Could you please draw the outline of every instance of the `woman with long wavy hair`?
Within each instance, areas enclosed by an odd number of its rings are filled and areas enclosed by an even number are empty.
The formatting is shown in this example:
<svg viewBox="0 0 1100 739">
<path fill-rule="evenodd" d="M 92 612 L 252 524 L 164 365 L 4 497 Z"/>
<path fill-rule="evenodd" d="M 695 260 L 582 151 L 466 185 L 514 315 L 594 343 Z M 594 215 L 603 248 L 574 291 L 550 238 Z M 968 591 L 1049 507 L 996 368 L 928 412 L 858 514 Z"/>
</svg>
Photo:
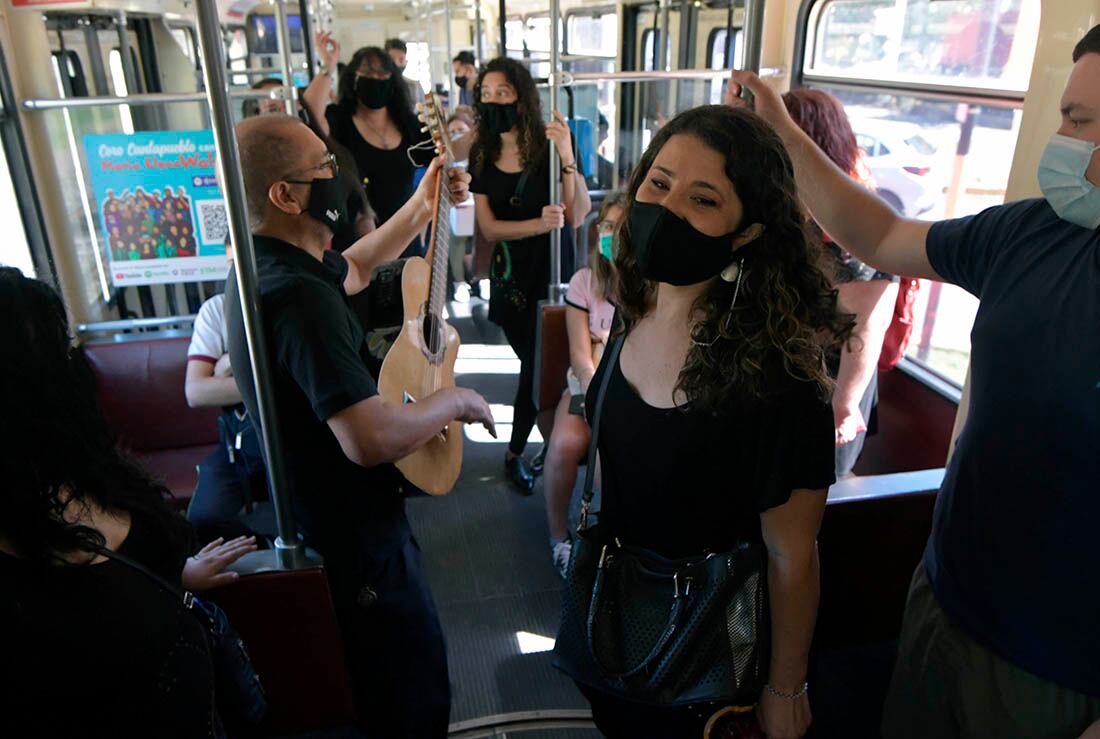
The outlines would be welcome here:
<svg viewBox="0 0 1100 739">
<path fill-rule="evenodd" d="M 757 718 L 769 737 L 802 737 L 811 720 L 807 695 L 807 662 L 819 594 L 816 536 L 833 473 L 833 426 L 828 401 L 833 386 L 824 366 L 826 349 L 848 339 L 853 322 L 837 310 L 836 293 L 820 267 L 819 247 L 806 237 L 790 159 L 775 133 L 756 115 L 727 107 L 708 106 L 681 113 L 658 132 L 632 175 L 617 251 L 615 301 L 623 324 L 590 385 L 585 411 L 592 417 L 603 376 L 609 373 L 597 443 L 602 470 L 600 528 L 624 547 L 644 548 L 672 560 L 728 551 L 743 541 L 766 549 L 770 624 L 770 660 L 762 668 L 768 682 L 758 698 Z M 598 726 L 608 737 L 701 736 L 709 717 L 724 707 L 712 704 L 671 707 L 635 702 L 582 684 Z"/>
<path fill-rule="evenodd" d="M 0 343 L 6 349 L 0 361 L 0 570 L 0 630 L 5 640 L 1 682 L 10 707 L 2 717 L 6 727 L 18 727 L 11 736 L 122 736 L 217 737 L 224 735 L 214 702 L 214 678 L 204 628 L 179 599 L 141 572 L 98 553 L 105 548 L 136 561 L 177 587 L 193 591 L 221 585 L 237 577 L 220 570 L 256 546 L 252 539 L 213 543 L 191 557 L 193 534 L 187 521 L 170 507 L 168 491 L 119 450 L 98 403 L 92 369 L 72 340 L 63 302 L 52 288 L 9 267 L 0 267 Z"/>
<path fill-rule="evenodd" d="M 489 319 L 501 326 L 509 343 L 521 361 L 521 368 L 514 406 L 513 427 L 505 459 L 506 472 L 520 491 L 530 493 L 534 485 L 534 473 L 522 455 L 537 416 L 533 395 L 535 336 L 538 302 L 545 297 L 550 276 L 550 232 L 567 226 L 571 229 L 582 223 L 591 206 L 582 172 L 578 168 L 568 126 L 560 113 L 550 123 L 544 123 L 538 91 L 527 68 L 515 60 L 497 57 L 482 69 L 475 89 L 479 99 L 477 136 L 470 153 L 471 191 L 475 196 L 477 225 L 488 240 L 497 243 L 493 253 Z M 549 145 L 556 147 L 561 165 L 561 203 L 549 202 Z"/>
<path fill-rule="evenodd" d="M 320 33 L 316 42 L 325 67 L 313 80 L 302 96 L 313 125 L 323 139 L 332 139 L 351 153 L 378 225 L 382 225 L 410 199 L 414 191 L 414 175 L 417 168 L 407 151 L 412 147 L 428 146 L 429 136 L 421 131 L 409 95 L 409 89 L 390 55 L 380 47 L 363 47 L 356 51 L 339 77 L 336 102 L 330 103 L 335 69 L 339 56 L 339 47 L 329 34 Z M 409 245 L 403 256 L 420 256 L 422 249 L 419 237 Z M 426 165 L 434 155 L 434 150 L 427 150 L 421 161 Z"/>
</svg>

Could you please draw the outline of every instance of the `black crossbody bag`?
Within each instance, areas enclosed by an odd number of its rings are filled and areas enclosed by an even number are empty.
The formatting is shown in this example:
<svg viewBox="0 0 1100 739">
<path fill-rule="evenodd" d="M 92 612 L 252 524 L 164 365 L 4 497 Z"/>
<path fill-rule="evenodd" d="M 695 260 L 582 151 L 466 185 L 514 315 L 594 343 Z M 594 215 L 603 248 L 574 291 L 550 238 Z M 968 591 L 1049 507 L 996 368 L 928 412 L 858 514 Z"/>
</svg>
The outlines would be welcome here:
<svg viewBox="0 0 1100 739">
<path fill-rule="evenodd" d="M 664 706 L 716 703 L 750 706 L 756 703 L 767 676 L 770 625 L 767 607 L 766 554 L 759 544 L 744 542 L 725 552 L 673 561 L 649 550 L 620 544 L 603 522 L 589 526 L 588 513 L 594 493 L 594 472 L 602 410 L 607 387 L 625 338 L 617 338 L 604 356 L 605 368 L 596 399 L 588 457 L 581 518 L 573 544 L 563 596 L 561 623 L 554 651 L 554 666 L 583 684 L 621 698 Z M 674 491 L 670 491 L 670 505 L 675 505 Z"/>
<path fill-rule="evenodd" d="M 105 547 L 93 547 L 94 552 L 121 563 L 143 574 L 171 595 L 177 598 L 202 626 L 209 644 L 215 685 L 215 701 L 222 720 L 228 722 L 230 726 L 242 724 L 252 726 L 260 723 L 267 712 L 267 701 L 261 681 L 251 661 L 244 643 L 224 612 L 214 603 L 199 600 L 191 593 L 176 587 L 143 565 L 128 557 Z"/>
</svg>

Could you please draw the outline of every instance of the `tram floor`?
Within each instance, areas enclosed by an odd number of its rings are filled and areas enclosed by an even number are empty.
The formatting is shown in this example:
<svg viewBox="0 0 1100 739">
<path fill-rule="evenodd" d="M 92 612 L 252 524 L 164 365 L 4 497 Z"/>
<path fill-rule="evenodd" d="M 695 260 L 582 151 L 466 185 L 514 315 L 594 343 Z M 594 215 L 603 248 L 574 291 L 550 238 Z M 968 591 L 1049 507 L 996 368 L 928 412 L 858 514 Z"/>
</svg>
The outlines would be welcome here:
<svg viewBox="0 0 1100 739">
<path fill-rule="evenodd" d="M 447 638 L 452 688 L 452 723 L 499 714 L 550 709 L 584 709 L 588 705 L 571 681 L 551 667 L 551 649 L 559 621 L 561 580 L 551 564 L 541 480 L 530 497 L 518 494 L 506 478 L 503 461 L 508 433 L 497 443 L 478 443 L 465 439 L 463 470 L 455 489 L 446 497 L 410 499 L 408 508 L 413 530 L 422 549 L 429 579 Z M 465 345 L 505 345 L 503 333 L 486 319 L 484 303 L 475 299 L 468 311 L 452 303 L 453 322 Z M 493 405 L 513 405 L 516 374 L 497 371 L 459 374 L 457 384 L 478 390 Z M 554 736 L 591 737 L 595 731 L 560 732 Z M 528 443 L 528 456 L 538 452 L 539 443 Z"/>
</svg>

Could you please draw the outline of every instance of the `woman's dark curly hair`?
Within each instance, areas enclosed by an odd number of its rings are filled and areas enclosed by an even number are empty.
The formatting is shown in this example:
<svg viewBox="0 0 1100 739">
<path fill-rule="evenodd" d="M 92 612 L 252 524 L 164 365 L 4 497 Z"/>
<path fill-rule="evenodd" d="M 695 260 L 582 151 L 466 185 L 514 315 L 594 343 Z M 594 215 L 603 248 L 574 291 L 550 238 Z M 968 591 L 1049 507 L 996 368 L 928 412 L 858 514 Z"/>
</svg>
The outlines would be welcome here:
<svg viewBox="0 0 1100 739">
<path fill-rule="evenodd" d="M 735 308 L 730 311 L 735 284 L 716 279 L 694 305 L 693 341 L 675 388 L 696 406 L 715 412 L 728 401 L 766 398 L 780 389 L 784 375 L 816 384 L 823 400 L 831 394 L 832 384 L 825 367 L 825 351 L 846 342 L 854 326 L 853 316 L 838 312 L 836 292 L 823 270 L 820 247 L 804 233 L 804 219 L 796 191 L 792 163 L 778 135 L 755 113 L 723 106 L 704 106 L 681 113 L 657 132 L 631 177 L 616 263 L 616 302 L 627 332 L 652 308 L 657 285 L 641 276 L 629 227 L 631 207 L 659 152 L 672 136 L 685 135 L 725 156 L 725 171 L 745 209 L 739 231 L 754 222 L 763 225 L 762 235 L 736 253 L 744 257 L 744 271 Z"/>
<path fill-rule="evenodd" d="M 474 92 L 475 99 L 480 101 L 482 83 L 486 75 L 493 72 L 501 72 L 516 91 L 519 114 L 517 126 L 517 143 L 524 166 L 537 165 L 545 153 L 547 144 L 546 126 L 542 119 L 541 101 L 534 81 L 526 66 L 515 60 L 499 56 L 487 63 L 479 73 Z M 501 137 L 491 133 L 485 117 L 482 113 L 482 104 L 478 101 L 476 108 L 478 115 L 477 138 L 472 147 L 470 158 L 473 173 L 480 175 L 486 166 L 495 163 L 500 156 Z"/>
<path fill-rule="evenodd" d="M 0 535 L 22 558 L 39 566 L 60 562 L 65 554 L 104 545 L 104 536 L 93 528 L 67 521 L 64 514 L 68 505 L 92 504 L 110 512 L 138 513 L 158 528 L 154 535 L 182 557 L 191 551 L 193 533 L 185 519 L 169 507 L 169 490 L 152 480 L 137 464 L 120 452 L 97 399 L 94 374 L 82 351 L 73 347 L 64 305 L 56 292 L 45 283 L 24 277 L 18 269 L 0 266 L 0 344 L 6 348 L 0 361 L 0 418 L 4 419 L 0 440 Z"/>
<path fill-rule="evenodd" d="M 358 49 L 340 74 L 337 90 L 338 94 L 338 104 L 348 116 L 354 115 L 359 103 L 356 91 L 357 74 L 364 62 L 374 63 L 389 75 L 392 83 L 392 95 L 386 107 L 392 120 L 405 139 L 417 139 L 420 125 L 413 111 L 413 104 L 402 74 L 388 53 L 378 47 L 370 46 Z"/>
</svg>

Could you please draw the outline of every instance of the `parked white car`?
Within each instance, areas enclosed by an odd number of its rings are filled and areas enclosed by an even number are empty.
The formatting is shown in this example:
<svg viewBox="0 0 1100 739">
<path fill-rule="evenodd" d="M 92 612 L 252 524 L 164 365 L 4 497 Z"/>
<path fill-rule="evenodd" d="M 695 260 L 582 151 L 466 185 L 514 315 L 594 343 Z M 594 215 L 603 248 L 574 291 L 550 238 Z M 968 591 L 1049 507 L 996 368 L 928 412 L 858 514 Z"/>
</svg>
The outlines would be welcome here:
<svg viewBox="0 0 1100 739">
<path fill-rule="evenodd" d="M 921 136 L 919 127 L 908 123 L 869 118 L 850 120 L 853 130 L 877 189 L 877 194 L 898 212 L 907 217 L 916 217 L 930 210 L 942 195 L 942 186 L 937 178 L 932 175 L 932 161 L 937 149 Z"/>
</svg>

